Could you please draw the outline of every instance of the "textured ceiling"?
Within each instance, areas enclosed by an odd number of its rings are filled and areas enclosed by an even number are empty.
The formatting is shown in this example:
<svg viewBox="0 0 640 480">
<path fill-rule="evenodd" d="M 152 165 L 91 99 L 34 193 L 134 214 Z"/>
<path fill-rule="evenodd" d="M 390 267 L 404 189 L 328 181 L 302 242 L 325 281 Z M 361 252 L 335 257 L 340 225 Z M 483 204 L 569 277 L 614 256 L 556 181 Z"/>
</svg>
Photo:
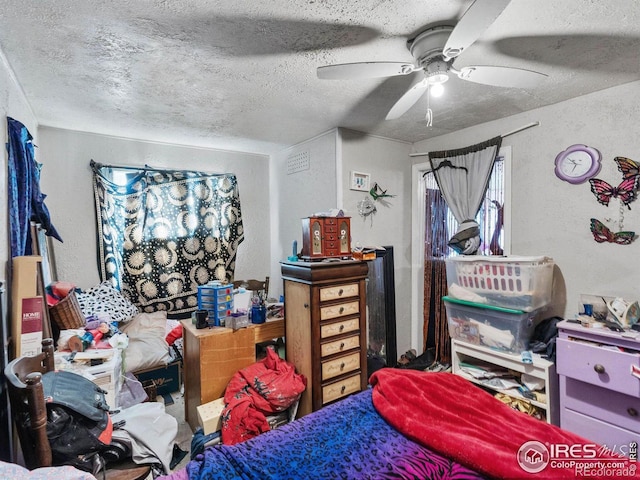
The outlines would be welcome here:
<svg viewBox="0 0 640 480">
<path fill-rule="evenodd" d="M 271 153 L 339 126 L 410 142 L 414 142 L 627 82 L 640 79 L 640 3 L 636 0 L 513 0 L 485 33 L 457 59 L 456 65 L 501 65 L 535 70 L 549 75 L 542 85 L 530 90 L 485 86 L 453 78 L 447 83 L 444 97 L 429 101 L 434 113 L 433 127 L 425 126 L 426 97 L 399 119 L 384 121 L 387 112 L 410 86 L 413 76 L 358 80 L 319 80 L 315 68 L 327 64 L 370 61 L 413 62 L 405 41 L 432 24 L 455 24 L 472 2 L 460 0 L 274 0 L 268 2 L 192 0 L 0 0 L 0 48 L 24 91 L 41 125 L 165 142 L 265 153 Z"/>
</svg>

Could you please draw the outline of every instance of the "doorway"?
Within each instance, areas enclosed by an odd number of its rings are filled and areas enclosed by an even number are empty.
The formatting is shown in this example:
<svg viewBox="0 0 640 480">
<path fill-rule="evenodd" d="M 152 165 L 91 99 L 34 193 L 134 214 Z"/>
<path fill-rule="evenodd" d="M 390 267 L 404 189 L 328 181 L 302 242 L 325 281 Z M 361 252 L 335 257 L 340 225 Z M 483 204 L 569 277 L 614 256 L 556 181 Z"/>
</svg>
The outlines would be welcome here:
<svg viewBox="0 0 640 480">
<path fill-rule="evenodd" d="M 433 178 L 429 161 L 412 165 L 412 234 L 411 299 L 411 347 L 421 352 L 440 343 L 442 360 L 446 360 L 449 351 L 446 325 L 441 325 L 437 317 L 444 315 L 444 306 L 438 296 L 446 293 L 446 283 L 442 279 L 445 258 L 455 254 L 452 249 L 433 242 L 433 218 L 434 212 L 445 230 L 447 240 L 458 226 L 453 216 L 432 203 L 439 196 L 434 194 L 433 189 L 437 187 Z M 486 197 L 477 219 L 481 226 L 482 243 L 479 254 L 488 255 L 495 254 L 506 255 L 510 254 L 511 204 L 511 146 L 503 146 L 498 153 Z M 431 298 L 427 300 L 432 304 L 425 307 L 425 284 L 431 289 Z M 437 308 L 432 308 L 434 300 L 439 302 Z M 429 263 L 425 277 L 425 260 Z M 435 262 L 429 259 L 433 256 L 438 257 Z M 501 227 L 501 231 L 496 232 L 496 226 Z"/>
</svg>

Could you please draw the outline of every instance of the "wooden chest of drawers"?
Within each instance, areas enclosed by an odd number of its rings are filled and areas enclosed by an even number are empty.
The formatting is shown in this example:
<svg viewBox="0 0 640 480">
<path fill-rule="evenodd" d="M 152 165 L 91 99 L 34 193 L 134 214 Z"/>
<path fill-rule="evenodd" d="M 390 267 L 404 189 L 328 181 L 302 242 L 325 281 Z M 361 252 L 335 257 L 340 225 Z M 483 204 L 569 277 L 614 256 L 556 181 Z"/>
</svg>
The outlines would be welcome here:
<svg viewBox="0 0 640 480">
<path fill-rule="evenodd" d="M 585 328 L 567 321 L 558 323 L 559 335 L 557 342 L 557 370 L 560 377 L 560 426 L 597 443 L 617 448 L 640 440 L 640 332 L 631 332 L 623 334 L 604 329 Z"/>
<path fill-rule="evenodd" d="M 337 262 L 282 262 L 282 275 L 284 279 L 286 358 L 296 366 L 296 370 L 307 378 L 307 388 L 299 403 L 298 416 L 302 416 L 353 393 L 361 391 L 367 387 L 366 363 L 366 286 L 365 281 L 368 271 L 367 262 L 341 261 Z"/>
</svg>

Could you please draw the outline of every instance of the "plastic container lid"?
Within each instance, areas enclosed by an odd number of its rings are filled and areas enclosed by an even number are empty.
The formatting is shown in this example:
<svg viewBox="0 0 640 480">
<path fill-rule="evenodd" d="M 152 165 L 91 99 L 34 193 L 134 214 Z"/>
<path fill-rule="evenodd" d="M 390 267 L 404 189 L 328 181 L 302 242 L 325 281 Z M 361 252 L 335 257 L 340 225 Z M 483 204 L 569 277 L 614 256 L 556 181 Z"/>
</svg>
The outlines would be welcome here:
<svg viewBox="0 0 640 480">
<path fill-rule="evenodd" d="M 513 262 L 530 263 L 553 263 L 553 258 L 546 256 L 506 256 L 472 255 L 459 255 L 461 256 L 450 257 L 445 260 L 470 262 L 479 261 L 483 261 L 499 263 L 509 263 Z"/>
<path fill-rule="evenodd" d="M 529 312 L 527 312 L 520 310 L 502 307 L 486 304 L 473 302 L 459 299 L 447 296 L 441 298 L 446 302 L 448 302 L 468 306 L 475 307 L 483 309 L 496 311 L 513 314 L 522 315 Z"/>
</svg>

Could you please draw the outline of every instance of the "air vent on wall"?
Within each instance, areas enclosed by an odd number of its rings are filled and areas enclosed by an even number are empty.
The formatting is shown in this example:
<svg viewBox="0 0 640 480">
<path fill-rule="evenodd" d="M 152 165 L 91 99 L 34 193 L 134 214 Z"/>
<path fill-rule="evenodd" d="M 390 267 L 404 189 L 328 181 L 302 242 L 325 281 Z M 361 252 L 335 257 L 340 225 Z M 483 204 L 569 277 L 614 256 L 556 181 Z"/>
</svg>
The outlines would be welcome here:
<svg viewBox="0 0 640 480">
<path fill-rule="evenodd" d="M 287 175 L 310 169 L 310 156 L 308 151 L 303 151 L 301 152 L 295 153 L 288 156 L 287 161 Z"/>
</svg>

